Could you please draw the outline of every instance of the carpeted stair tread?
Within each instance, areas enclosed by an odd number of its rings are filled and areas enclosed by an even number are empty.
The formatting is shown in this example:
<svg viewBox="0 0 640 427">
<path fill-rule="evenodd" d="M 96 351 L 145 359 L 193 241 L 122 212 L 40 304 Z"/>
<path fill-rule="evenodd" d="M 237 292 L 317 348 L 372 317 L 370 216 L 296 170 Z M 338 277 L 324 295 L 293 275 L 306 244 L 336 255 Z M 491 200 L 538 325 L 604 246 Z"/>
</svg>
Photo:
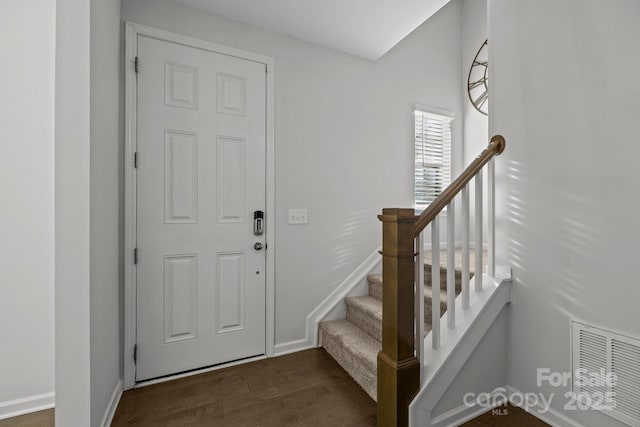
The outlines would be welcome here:
<svg viewBox="0 0 640 427">
<path fill-rule="evenodd" d="M 369 295 L 377 299 L 382 300 L 382 274 L 370 274 L 368 277 L 368 285 Z M 440 300 L 446 302 L 446 270 L 442 270 L 440 287 L 441 289 L 441 296 L 445 294 L 445 298 Z M 432 294 L 431 289 L 431 275 L 425 274 L 425 299 L 428 295 L 430 299 Z M 456 295 L 460 295 L 462 285 L 461 274 L 456 274 Z M 470 279 L 474 275 L 470 273 Z"/>
<path fill-rule="evenodd" d="M 350 375 L 372 398 L 376 401 L 377 375 L 377 354 L 381 350 L 382 330 L 382 274 L 370 274 L 368 277 L 369 295 L 344 298 L 347 306 L 347 319 L 320 322 L 320 344 Z M 430 285 L 431 281 L 431 269 L 430 265 L 425 265 L 424 330 L 427 335 L 431 330 L 432 304 L 433 291 Z M 445 313 L 447 305 L 446 280 L 446 268 L 442 267 L 440 271 L 441 279 L 441 289 L 436 295 L 440 302 L 441 315 Z M 461 290 L 461 271 L 456 270 L 456 296 Z"/>
<path fill-rule="evenodd" d="M 382 344 L 364 331 L 346 319 L 320 322 L 320 344 L 350 375 L 373 399 L 377 399 L 376 391 L 377 383 L 377 356 Z"/>
<path fill-rule="evenodd" d="M 442 289 L 446 289 L 447 270 L 446 267 L 440 267 L 440 276 L 441 274 L 440 284 Z M 459 293 L 461 289 L 462 275 L 462 271 L 459 269 L 455 269 L 455 275 L 456 289 Z M 431 264 L 424 264 L 425 276 L 425 284 L 430 285 L 431 283 Z M 368 279 L 369 283 L 374 283 L 382 284 L 382 274 L 369 274 Z M 469 276 L 470 280 L 474 275 L 474 272 L 470 272 Z"/>
<path fill-rule="evenodd" d="M 360 296 L 356 297 L 348 297 L 344 299 L 347 306 L 347 319 L 358 327 L 366 332 L 378 341 L 382 341 L 382 302 L 379 300 L 370 296 Z"/>
</svg>

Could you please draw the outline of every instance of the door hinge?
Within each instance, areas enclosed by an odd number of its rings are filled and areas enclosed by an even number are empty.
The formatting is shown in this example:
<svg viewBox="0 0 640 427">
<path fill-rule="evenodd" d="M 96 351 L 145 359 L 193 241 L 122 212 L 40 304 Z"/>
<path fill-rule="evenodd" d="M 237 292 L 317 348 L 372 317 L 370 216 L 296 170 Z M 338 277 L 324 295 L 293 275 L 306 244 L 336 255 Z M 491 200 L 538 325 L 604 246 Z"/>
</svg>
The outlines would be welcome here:
<svg viewBox="0 0 640 427">
<path fill-rule="evenodd" d="M 136 56 L 134 62 L 134 67 L 135 73 L 138 73 L 139 71 L 139 60 L 138 56 Z"/>
<path fill-rule="evenodd" d="M 134 168 L 138 168 L 138 152 L 135 152 L 134 155 Z"/>
<path fill-rule="evenodd" d="M 137 344 L 134 345 L 133 353 L 133 357 L 134 363 L 137 363 Z"/>
<path fill-rule="evenodd" d="M 137 264 L 138 262 L 138 250 L 136 247 L 134 250 L 134 264 Z"/>
</svg>

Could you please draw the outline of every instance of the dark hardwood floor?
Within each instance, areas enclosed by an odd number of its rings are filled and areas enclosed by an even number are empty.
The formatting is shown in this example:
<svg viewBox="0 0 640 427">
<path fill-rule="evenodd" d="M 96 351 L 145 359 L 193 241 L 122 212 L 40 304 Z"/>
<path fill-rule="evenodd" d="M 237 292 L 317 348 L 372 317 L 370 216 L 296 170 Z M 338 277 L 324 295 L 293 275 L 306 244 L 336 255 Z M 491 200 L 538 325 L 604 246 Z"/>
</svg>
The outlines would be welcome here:
<svg viewBox="0 0 640 427">
<path fill-rule="evenodd" d="M 50 409 L 48 410 L 40 411 L 17 417 L 1 420 L 0 421 L 0 427 L 54 427 L 54 409 Z"/>
<path fill-rule="evenodd" d="M 262 360 L 128 391 L 123 394 L 113 421 L 112 427 L 133 426 L 155 427 L 240 426 L 254 427 L 285 426 L 348 426 L 359 427 L 376 426 L 376 404 L 323 349 L 314 349 L 280 357 Z M 547 425 L 519 408 L 509 406 L 503 415 L 494 415 L 491 411 L 463 425 L 467 427 L 542 427 Z M 53 427 L 54 410 L 49 410 L 0 421 L 0 427 Z"/>
<path fill-rule="evenodd" d="M 116 427 L 123 426 L 253 426 L 346 426 L 363 427 L 376 425 L 376 404 L 323 349 L 314 349 L 280 357 L 267 359 L 129 391 L 123 394 L 112 425 Z"/>
<path fill-rule="evenodd" d="M 463 427 L 544 427 L 548 427 L 548 425 L 520 408 L 509 405 L 506 407 L 501 407 L 496 411 L 489 411 L 478 417 L 464 424 Z"/>
</svg>

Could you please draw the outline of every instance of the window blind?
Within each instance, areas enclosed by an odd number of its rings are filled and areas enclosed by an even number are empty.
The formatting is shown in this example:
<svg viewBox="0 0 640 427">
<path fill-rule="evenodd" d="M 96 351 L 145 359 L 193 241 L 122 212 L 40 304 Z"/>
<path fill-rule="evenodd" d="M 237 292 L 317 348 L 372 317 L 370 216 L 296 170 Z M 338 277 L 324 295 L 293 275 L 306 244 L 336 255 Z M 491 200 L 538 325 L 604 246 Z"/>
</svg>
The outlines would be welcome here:
<svg viewBox="0 0 640 427">
<path fill-rule="evenodd" d="M 414 175 L 415 187 L 415 206 L 426 206 L 433 202 L 451 182 L 451 118 L 442 115 L 416 110 L 415 115 L 415 171 Z"/>
</svg>

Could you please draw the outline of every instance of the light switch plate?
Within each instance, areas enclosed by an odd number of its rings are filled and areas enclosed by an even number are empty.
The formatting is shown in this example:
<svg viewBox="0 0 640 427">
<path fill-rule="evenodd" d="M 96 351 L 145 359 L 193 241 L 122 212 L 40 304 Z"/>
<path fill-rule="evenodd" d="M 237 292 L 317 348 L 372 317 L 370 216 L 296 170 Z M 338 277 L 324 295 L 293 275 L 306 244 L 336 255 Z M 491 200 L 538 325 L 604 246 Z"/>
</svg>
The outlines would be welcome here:
<svg viewBox="0 0 640 427">
<path fill-rule="evenodd" d="M 288 209 L 288 224 L 308 224 L 308 209 Z"/>
</svg>

